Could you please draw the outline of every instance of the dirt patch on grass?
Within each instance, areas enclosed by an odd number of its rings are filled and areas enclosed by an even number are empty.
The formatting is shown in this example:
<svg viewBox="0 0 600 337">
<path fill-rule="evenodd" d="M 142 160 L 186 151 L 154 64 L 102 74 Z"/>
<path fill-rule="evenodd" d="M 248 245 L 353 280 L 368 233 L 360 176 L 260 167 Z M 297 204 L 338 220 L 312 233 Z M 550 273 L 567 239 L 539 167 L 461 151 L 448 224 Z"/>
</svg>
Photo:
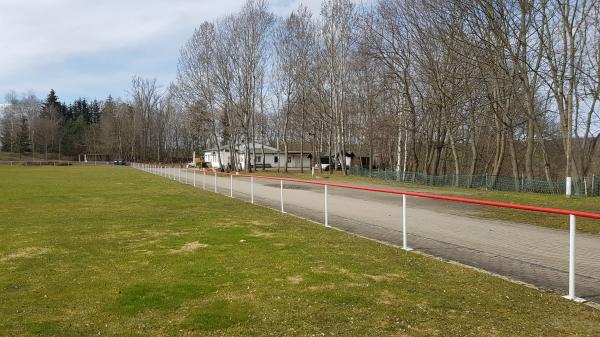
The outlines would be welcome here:
<svg viewBox="0 0 600 337">
<path fill-rule="evenodd" d="M 325 284 L 323 285 L 313 286 L 309 286 L 308 289 L 312 291 L 329 290 L 334 289 L 337 287 L 333 284 Z"/>
<path fill-rule="evenodd" d="M 387 273 L 380 275 L 378 275 L 362 274 L 369 279 L 373 280 L 377 282 L 386 281 L 393 281 L 398 279 L 402 277 L 401 275 L 393 273 Z"/>
<path fill-rule="evenodd" d="M 304 280 L 302 276 L 298 275 L 294 276 L 287 277 L 287 281 L 292 284 L 299 284 Z"/>
<path fill-rule="evenodd" d="M 250 236 L 255 237 L 260 237 L 269 238 L 273 236 L 275 234 L 273 233 L 265 232 L 257 230 L 255 230 L 250 233 Z"/>
<path fill-rule="evenodd" d="M 389 305 L 391 305 L 397 302 L 397 298 L 391 291 L 387 290 L 383 290 L 380 294 L 379 299 L 378 297 L 377 303 Z"/>
<path fill-rule="evenodd" d="M 0 258 L 0 262 L 10 261 L 11 260 L 19 258 L 31 258 L 43 255 L 49 252 L 49 248 L 39 247 L 27 247 L 25 248 L 19 249 L 19 250 L 13 253 L 7 255 Z"/>
<path fill-rule="evenodd" d="M 206 244 L 199 243 L 198 241 L 194 241 L 185 244 L 179 249 L 173 249 L 169 250 L 169 253 L 178 253 L 191 252 L 196 250 L 200 248 L 204 248 L 209 246 Z"/>
<path fill-rule="evenodd" d="M 332 266 L 331 267 L 320 266 L 311 268 L 312 273 L 338 276 L 342 276 L 350 280 L 358 281 L 359 282 L 364 280 L 363 275 L 353 272 L 352 271 L 342 267 Z"/>
<path fill-rule="evenodd" d="M 263 220 L 262 221 L 254 220 L 249 222 L 251 223 L 250 224 L 254 226 L 265 227 L 272 226 L 273 224 L 272 222 Z"/>
<path fill-rule="evenodd" d="M 181 231 L 165 230 L 161 231 L 157 230 L 149 230 L 147 229 L 143 231 L 148 237 L 154 237 L 175 236 L 179 236 L 187 234 L 186 232 Z"/>
</svg>

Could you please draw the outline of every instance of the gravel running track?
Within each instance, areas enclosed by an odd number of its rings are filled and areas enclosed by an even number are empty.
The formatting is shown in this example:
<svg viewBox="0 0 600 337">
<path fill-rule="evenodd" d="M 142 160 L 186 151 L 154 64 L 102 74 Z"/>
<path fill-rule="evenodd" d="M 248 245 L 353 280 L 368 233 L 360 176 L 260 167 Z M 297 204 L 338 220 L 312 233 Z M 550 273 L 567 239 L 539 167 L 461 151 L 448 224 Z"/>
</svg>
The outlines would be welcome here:
<svg viewBox="0 0 600 337">
<path fill-rule="evenodd" d="M 568 286 L 568 232 L 536 226 L 477 218 L 478 206 L 423 198 L 407 197 L 407 221 L 408 245 L 416 250 L 438 257 L 478 268 L 542 288 L 566 293 Z M 402 196 L 339 188 L 328 186 L 329 225 L 352 233 L 402 246 Z M 576 295 L 593 302 L 600 303 L 600 236 L 578 233 L 576 240 Z M 322 223 L 324 222 L 324 187 L 319 185 L 284 182 L 284 210 L 289 213 Z M 255 203 L 280 210 L 280 182 L 254 178 Z M 250 202 L 250 177 L 233 177 L 233 197 Z M 218 193 L 230 195 L 230 177 L 218 176 L 216 182 Z M 207 191 L 214 191 L 215 180 L 214 175 L 207 172 L 204 183 Z M 181 170 L 181 181 L 189 184 L 193 183 L 193 171 Z M 202 189 L 203 183 L 203 173 L 196 171 L 196 187 Z M 360 183 L 361 186 L 381 187 L 390 189 L 394 187 Z M 179 179 L 179 173 L 175 172 L 175 179 Z M 568 222 L 566 215 L 564 221 Z"/>
</svg>

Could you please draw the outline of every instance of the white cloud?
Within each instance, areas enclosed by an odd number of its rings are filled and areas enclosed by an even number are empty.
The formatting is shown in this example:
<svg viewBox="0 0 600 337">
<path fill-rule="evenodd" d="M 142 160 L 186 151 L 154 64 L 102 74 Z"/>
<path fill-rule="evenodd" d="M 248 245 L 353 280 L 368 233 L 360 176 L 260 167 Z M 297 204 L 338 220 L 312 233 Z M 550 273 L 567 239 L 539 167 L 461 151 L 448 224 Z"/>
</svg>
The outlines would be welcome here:
<svg viewBox="0 0 600 337">
<path fill-rule="evenodd" d="M 51 87 L 64 92 L 82 90 L 78 95 L 86 96 L 99 94 L 83 92 L 87 87 L 119 85 L 121 93 L 128 85 L 130 80 L 124 81 L 125 74 L 147 76 L 171 72 L 171 78 L 160 78 L 161 82 L 173 79 L 178 49 L 202 21 L 210 21 L 239 10 L 244 0 L 71 0 L 0 0 L 0 88 L 0 97 L 8 89 L 23 91 L 31 90 L 44 95 Z M 319 15 L 321 0 L 272 0 L 269 5 L 277 15 L 286 15 L 303 3 L 313 11 L 315 17 Z M 104 56 L 118 58 L 128 57 L 133 59 L 119 59 L 115 61 L 122 66 L 113 73 L 94 74 L 95 61 Z M 115 87 L 108 87 L 105 92 L 115 92 Z M 145 69 L 137 65 L 145 63 L 149 68 Z M 136 48 L 141 51 L 135 55 Z M 154 69 L 160 66 L 164 69 Z"/>
<path fill-rule="evenodd" d="M 184 29 L 190 30 L 203 20 L 211 20 L 237 8 L 240 4 L 240 0 L 222 0 L 217 7 L 209 1 L 196 1 L 178 0 L 174 1 L 106 0 L 101 1 L 77 0 L 29 0 L 25 1 L 3 0 L 0 4 L 0 45 L 5 46 L 4 51 L 0 55 L 0 77 L 11 75 L 25 68 L 62 61 L 67 57 L 132 46 L 142 43 L 162 34 Z"/>
</svg>

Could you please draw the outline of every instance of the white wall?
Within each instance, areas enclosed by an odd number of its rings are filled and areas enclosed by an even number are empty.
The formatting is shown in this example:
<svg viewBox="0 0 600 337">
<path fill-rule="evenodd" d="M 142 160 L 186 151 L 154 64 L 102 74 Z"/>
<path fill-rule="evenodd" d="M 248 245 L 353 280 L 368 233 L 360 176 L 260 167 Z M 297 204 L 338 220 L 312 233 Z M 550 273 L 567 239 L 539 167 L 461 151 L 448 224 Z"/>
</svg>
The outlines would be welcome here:
<svg viewBox="0 0 600 337">
<path fill-rule="evenodd" d="M 208 163 L 211 163 L 211 167 L 216 168 L 220 168 L 218 155 L 216 151 L 206 151 L 208 152 L 204 152 L 204 161 Z M 229 152 L 225 152 L 224 150 L 221 150 L 221 161 L 226 168 L 229 163 Z"/>
<path fill-rule="evenodd" d="M 215 168 L 219 168 L 218 156 L 216 151 L 208 151 L 204 153 L 204 161 L 211 164 L 211 167 Z M 279 154 L 281 155 L 265 153 L 264 163 L 274 168 L 278 167 L 279 163 L 275 161 L 275 157 L 278 157 L 279 161 L 284 159 L 284 153 Z M 289 168 L 300 168 L 301 162 L 299 154 L 288 155 L 291 157 L 291 162 L 287 164 Z M 229 158 L 230 159 L 229 153 L 222 150 L 221 153 L 221 160 L 225 168 L 230 164 Z M 241 152 L 238 156 L 242 169 L 245 169 L 244 164 L 245 160 L 245 154 Z M 310 168 L 310 159 L 306 157 L 309 154 L 305 154 L 303 160 L 302 160 L 305 168 Z M 263 162 L 262 153 L 256 153 L 257 160 L 257 164 L 262 164 Z M 281 161 L 280 165 L 283 167 L 285 166 L 285 162 Z"/>
</svg>

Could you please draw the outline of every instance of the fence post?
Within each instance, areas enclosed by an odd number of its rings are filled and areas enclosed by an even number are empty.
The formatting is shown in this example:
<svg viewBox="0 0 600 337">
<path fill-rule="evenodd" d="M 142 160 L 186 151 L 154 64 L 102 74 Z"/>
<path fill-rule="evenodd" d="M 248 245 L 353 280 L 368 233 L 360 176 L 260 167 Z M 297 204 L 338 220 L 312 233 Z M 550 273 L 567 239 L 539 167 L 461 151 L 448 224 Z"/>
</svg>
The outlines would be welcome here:
<svg viewBox="0 0 600 337">
<path fill-rule="evenodd" d="M 329 227 L 328 222 L 328 186 L 326 183 L 324 186 L 324 223 L 326 227 Z"/>
<path fill-rule="evenodd" d="M 196 172 L 197 171 L 193 170 L 193 187 L 196 187 Z"/>
<path fill-rule="evenodd" d="M 413 249 L 409 247 L 408 248 L 407 239 L 407 225 L 406 214 L 407 210 L 406 203 L 406 196 L 404 193 L 402 196 L 402 212 L 403 240 L 403 247 L 402 249 L 406 251 L 410 251 Z"/>
<path fill-rule="evenodd" d="M 231 174 L 230 177 L 230 198 L 233 198 L 233 174 Z"/>
<path fill-rule="evenodd" d="M 283 180 L 280 180 L 280 204 L 281 212 L 284 213 L 285 213 L 284 209 L 283 192 Z"/>
<path fill-rule="evenodd" d="M 254 204 L 254 177 L 251 176 L 251 203 Z"/>
<path fill-rule="evenodd" d="M 182 181 L 181 172 L 181 167 L 179 167 L 178 170 L 178 180 L 181 184 Z"/>
<path fill-rule="evenodd" d="M 570 197 L 572 193 L 571 194 L 572 184 L 572 177 L 566 177 L 566 197 Z"/>
<path fill-rule="evenodd" d="M 585 300 L 581 298 L 576 297 L 575 292 L 575 246 L 576 224 L 576 219 L 575 215 L 570 214 L 569 217 L 570 222 L 569 229 L 569 276 L 568 295 L 564 296 L 564 298 L 578 302 L 584 302 Z"/>
</svg>

